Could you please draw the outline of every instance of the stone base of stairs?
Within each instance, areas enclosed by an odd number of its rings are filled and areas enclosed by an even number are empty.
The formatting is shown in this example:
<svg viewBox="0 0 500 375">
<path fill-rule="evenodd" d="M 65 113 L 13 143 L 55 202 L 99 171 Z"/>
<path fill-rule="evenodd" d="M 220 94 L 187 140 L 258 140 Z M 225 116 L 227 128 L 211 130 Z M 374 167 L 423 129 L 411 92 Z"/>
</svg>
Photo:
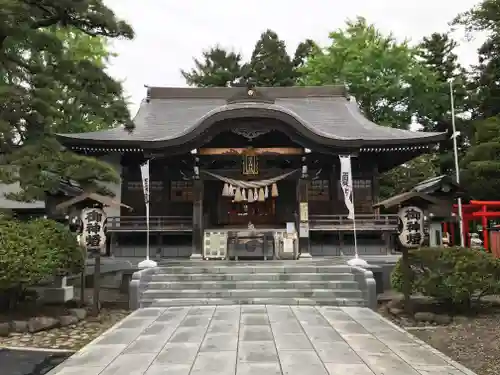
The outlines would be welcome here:
<svg viewBox="0 0 500 375">
<path fill-rule="evenodd" d="M 199 261 L 172 262 L 148 271 L 147 278 L 140 282 L 137 307 L 153 307 L 239 304 L 296 305 L 366 306 L 366 300 L 362 286 L 350 266 L 322 260 L 306 262 L 290 261 L 253 262 Z"/>
</svg>

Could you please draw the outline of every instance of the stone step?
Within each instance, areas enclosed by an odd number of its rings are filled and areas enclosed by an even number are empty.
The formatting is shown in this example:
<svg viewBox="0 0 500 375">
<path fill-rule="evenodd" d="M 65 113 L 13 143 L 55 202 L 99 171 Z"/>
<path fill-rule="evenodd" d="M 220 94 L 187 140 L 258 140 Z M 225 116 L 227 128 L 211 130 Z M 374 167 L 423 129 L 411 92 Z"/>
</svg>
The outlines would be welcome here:
<svg viewBox="0 0 500 375">
<path fill-rule="evenodd" d="M 155 299 L 143 300 L 140 307 L 159 307 L 182 306 L 221 305 L 246 305 L 250 304 L 259 305 L 317 305 L 340 306 L 364 306 L 366 302 L 361 298 L 282 298 L 199 298 L 178 298 L 174 299 Z"/>
<path fill-rule="evenodd" d="M 351 280 L 319 281 L 301 280 L 292 281 L 288 280 L 283 281 L 253 280 L 230 281 L 224 280 L 207 280 L 203 281 L 152 281 L 148 283 L 148 290 L 182 290 L 205 289 L 226 289 L 230 290 L 237 289 L 312 289 L 358 289 L 358 282 Z"/>
<path fill-rule="evenodd" d="M 246 266 L 236 265 L 217 265 L 217 263 L 212 263 L 212 265 L 202 266 L 177 266 L 159 267 L 156 273 L 157 275 L 168 274 L 244 274 L 267 273 L 284 274 L 307 273 L 347 273 L 351 272 L 351 268 L 346 265 L 316 265 L 312 264 L 306 265 L 295 264 L 285 265 L 268 265 L 263 262 L 260 264 L 254 264 Z"/>
<path fill-rule="evenodd" d="M 250 273 L 246 274 L 240 273 L 227 273 L 223 274 L 207 273 L 196 273 L 174 274 L 159 273 L 152 275 L 151 280 L 155 282 L 186 281 L 354 281 L 354 275 L 350 272 L 328 273 L 290 273 L 286 274 L 280 273 L 265 273 Z"/>
<path fill-rule="evenodd" d="M 351 289 L 286 289 L 225 289 L 175 290 L 153 290 L 149 289 L 143 292 L 142 298 L 146 300 L 149 299 L 200 298 L 230 298 L 235 299 L 244 298 L 362 298 L 361 290 Z"/>
</svg>

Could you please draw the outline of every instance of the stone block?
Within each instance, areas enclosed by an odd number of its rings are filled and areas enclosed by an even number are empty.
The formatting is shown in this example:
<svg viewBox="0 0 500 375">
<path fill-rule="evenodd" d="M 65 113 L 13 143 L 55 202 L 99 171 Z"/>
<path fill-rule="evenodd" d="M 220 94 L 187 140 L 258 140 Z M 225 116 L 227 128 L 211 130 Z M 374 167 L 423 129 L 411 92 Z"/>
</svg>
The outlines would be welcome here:
<svg viewBox="0 0 500 375">
<path fill-rule="evenodd" d="M 64 303 L 73 299 L 74 297 L 74 286 L 63 286 L 61 287 L 46 287 L 40 288 L 39 293 L 40 291 L 41 299 L 46 303 Z"/>
<path fill-rule="evenodd" d="M 5 337 L 9 335 L 10 329 L 10 324 L 7 322 L 3 322 L 5 323 L 0 323 L 0 336 L 1 336 Z"/>
<path fill-rule="evenodd" d="M 28 322 L 26 321 L 13 320 L 10 324 L 12 332 L 21 333 L 23 333 L 28 332 Z"/>
<path fill-rule="evenodd" d="M 33 333 L 57 327 L 60 324 L 58 319 L 51 317 L 33 317 L 35 318 L 30 318 L 28 321 L 28 332 Z"/>
<path fill-rule="evenodd" d="M 67 315 L 63 316 L 60 316 L 59 319 L 60 325 L 63 327 L 69 326 L 78 322 L 78 318 L 76 316 L 72 315 Z"/>
<path fill-rule="evenodd" d="M 69 311 L 71 315 L 75 316 L 78 320 L 82 320 L 86 318 L 87 316 L 87 310 L 83 308 L 76 308 L 74 309 L 70 309 Z"/>
</svg>

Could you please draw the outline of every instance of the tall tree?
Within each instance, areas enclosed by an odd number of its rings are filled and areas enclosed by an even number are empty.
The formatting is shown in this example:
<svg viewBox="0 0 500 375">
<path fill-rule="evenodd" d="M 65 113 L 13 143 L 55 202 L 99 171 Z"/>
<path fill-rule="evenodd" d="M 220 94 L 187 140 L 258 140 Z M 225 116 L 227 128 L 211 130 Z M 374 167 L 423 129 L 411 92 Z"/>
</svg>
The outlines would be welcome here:
<svg viewBox="0 0 500 375">
<path fill-rule="evenodd" d="M 431 87 L 434 91 L 423 97 L 419 104 L 418 121 L 423 126 L 425 131 L 440 132 L 447 132 L 451 137 L 441 143 L 439 149 L 439 156 L 437 160 L 441 174 L 454 174 L 452 130 L 451 105 L 451 92 L 450 81 L 452 81 L 455 114 L 456 126 L 457 130 L 461 132 L 462 136 L 458 138 L 459 144 L 459 151 L 465 150 L 469 134 L 467 130 L 470 121 L 464 115 L 470 108 L 469 92 L 467 88 L 468 82 L 467 72 L 458 62 L 458 58 L 455 52 L 457 43 L 446 34 L 433 33 L 430 37 L 425 37 L 418 47 L 420 56 L 425 67 L 435 74 L 436 84 Z"/>
<path fill-rule="evenodd" d="M 469 195 L 474 198 L 480 200 L 500 200 L 500 115 L 483 120 L 479 120 L 474 123 L 474 132 L 472 140 L 473 144 L 468 150 L 461 162 L 463 184 L 466 188 Z"/>
<path fill-rule="evenodd" d="M 207 50 L 202 53 L 203 59 L 201 60 L 194 58 L 195 67 L 189 71 L 180 70 L 188 85 L 199 87 L 222 87 L 233 86 L 240 82 L 245 75 L 246 65 L 242 62 L 242 58 L 241 54 L 224 50 L 221 46 L 217 46 Z"/>
<path fill-rule="evenodd" d="M 347 85 L 350 94 L 354 96 L 364 114 L 371 120 L 381 124 L 402 128 L 407 128 L 411 121 L 411 117 L 418 108 L 417 98 L 428 90 L 435 80 L 433 74 L 420 64 L 416 58 L 418 50 L 409 46 L 407 42 L 398 42 L 391 34 L 385 35 L 361 17 L 353 21 L 348 21 L 345 28 L 332 32 L 329 36 L 331 43 L 325 50 L 312 56 L 302 70 L 304 74 L 302 83 L 308 85 L 341 84 Z"/>
<path fill-rule="evenodd" d="M 346 84 L 350 94 L 354 96 L 364 115 L 369 119 L 379 124 L 404 129 L 409 127 L 412 117 L 424 113 L 432 99 L 431 93 L 436 92 L 435 88 L 438 83 L 437 76 L 419 61 L 419 50 L 409 46 L 407 42 L 399 42 L 391 35 L 385 35 L 363 18 L 347 22 L 346 27 L 331 33 L 329 46 L 310 57 L 302 69 L 303 75 L 301 80 L 303 85 Z M 412 161 L 385 174 L 381 181 L 381 193 L 385 197 L 399 193 L 402 187 L 409 188 L 425 178 L 435 176 L 435 167 L 427 162 L 431 159 L 427 156 Z"/>
<path fill-rule="evenodd" d="M 76 180 L 92 188 L 97 188 L 98 181 L 109 181 L 118 178 L 111 167 L 92 158 L 77 155 L 63 150 L 54 137 L 54 133 L 98 129 L 111 126 L 124 125 L 129 129 L 133 127 L 120 84 L 110 77 L 104 70 L 106 59 L 109 55 L 103 37 L 133 37 L 132 29 L 125 23 L 116 19 L 112 11 L 99 0 L 49 0 L 37 1 L 1 0 L 0 5 L 0 122 L 0 144 L 2 155 L 0 162 L 0 181 L 8 183 L 19 182 L 22 191 L 18 198 L 27 199 L 40 198 L 58 182 L 60 178 Z"/>
<path fill-rule="evenodd" d="M 254 48 L 249 65 L 248 77 L 258 86 L 293 86 L 295 82 L 294 66 L 291 57 L 288 55 L 285 42 L 278 37 L 277 33 L 268 29 L 261 35 Z M 308 46 L 304 46 L 303 49 L 306 50 Z"/>
</svg>

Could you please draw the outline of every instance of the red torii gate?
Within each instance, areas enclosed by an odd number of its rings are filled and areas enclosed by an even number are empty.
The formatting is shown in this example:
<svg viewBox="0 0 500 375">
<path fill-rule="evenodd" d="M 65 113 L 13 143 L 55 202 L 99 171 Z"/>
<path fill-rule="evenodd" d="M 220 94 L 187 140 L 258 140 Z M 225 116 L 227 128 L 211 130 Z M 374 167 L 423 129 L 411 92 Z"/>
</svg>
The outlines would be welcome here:
<svg viewBox="0 0 500 375">
<path fill-rule="evenodd" d="M 462 205 L 462 219 L 464 223 L 464 237 L 467 242 L 469 229 L 469 222 L 481 219 L 481 223 L 483 234 L 483 247 L 488 250 L 489 248 L 488 219 L 493 218 L 500 218 L 500 211 L 489 211 L 488 208 L 500 208 L 500 201 L 482 201 L 472 200 L 467 204 Z M 453 212 L 458 214 L 458 205 L 453 205 Z M 445 222 L 445 232 L 447 226 Z"/>
</svg>

